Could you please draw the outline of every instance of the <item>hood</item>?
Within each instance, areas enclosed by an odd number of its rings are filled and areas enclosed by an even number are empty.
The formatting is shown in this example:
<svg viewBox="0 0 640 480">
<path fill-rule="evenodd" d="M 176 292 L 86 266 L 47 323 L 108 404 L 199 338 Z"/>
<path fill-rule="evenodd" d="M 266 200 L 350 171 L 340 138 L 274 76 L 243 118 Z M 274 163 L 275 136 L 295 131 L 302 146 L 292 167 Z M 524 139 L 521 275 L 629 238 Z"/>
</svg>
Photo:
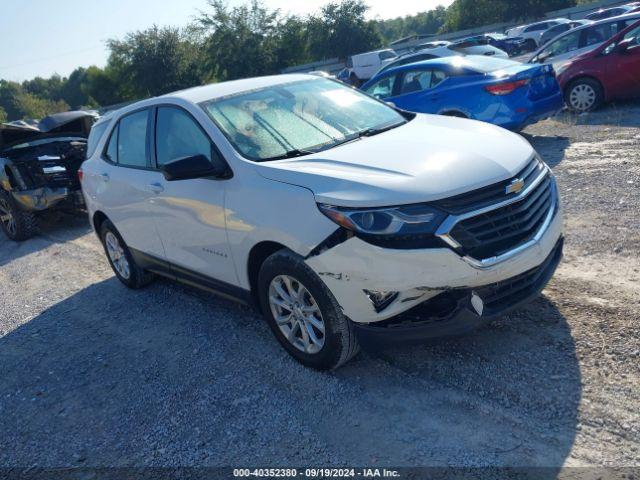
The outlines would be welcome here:
<svg viewBox="0 0 640 480">
<path fill-rule="evenodd" d="M 75 136 L 87 138 L 91 128 L 97 117 L 97 114 L 87 111 L 72 111 L 55 114 L 44 118 L 38 122 L 29 123 L 22 121 L 0 124 L 0 149 L 21 143 L 32 141 L 47 136 L 60 135 Z"/>
<path fill-rule="evenodd" d="M 534 155 L 534 149 L 520 136 L 490 124 L 457 118 L 432 115 L 417 115 L 415 119 L 405 125 L 372 137 L 368 137 L 325 151 L 295 159 L 255 163 L 258 173 L 268 179 L 304 187 L 312 191 L 318 202 L 348 207 L 364 207 L 387 206 L 433 201 L 483 187 L 509 178 L 519 172 Z"/>
</svg>

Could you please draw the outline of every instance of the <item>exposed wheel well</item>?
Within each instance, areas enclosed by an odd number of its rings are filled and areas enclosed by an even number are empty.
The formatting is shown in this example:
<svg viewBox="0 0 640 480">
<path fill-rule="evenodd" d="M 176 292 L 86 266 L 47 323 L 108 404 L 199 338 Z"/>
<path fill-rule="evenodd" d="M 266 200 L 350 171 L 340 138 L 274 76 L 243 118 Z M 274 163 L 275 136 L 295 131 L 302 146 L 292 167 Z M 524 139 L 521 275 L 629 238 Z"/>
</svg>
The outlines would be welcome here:
<svg viewBox="0 0 640 480">
<path fill-rule="evenodd" d="M 267 258 L 274 253 L 286 247 L 284 245 L 271 241 L 265 241 L 255 245 L 251 250 L 248 257 L 247 272 L 252 296 L 256 306 L 260 309 L 260 304 L 257 292 L 258 275 L 262 265 Z"/>
<path fill-rule="evenodd" d="M 103 213 L 104 212 L 98 211 L 94 213 L 93 218 L 93 223 L 95 231 L 98 236 L 100 235 L 100 229 L 103 222 L 109 218 Z"/>
</svg>

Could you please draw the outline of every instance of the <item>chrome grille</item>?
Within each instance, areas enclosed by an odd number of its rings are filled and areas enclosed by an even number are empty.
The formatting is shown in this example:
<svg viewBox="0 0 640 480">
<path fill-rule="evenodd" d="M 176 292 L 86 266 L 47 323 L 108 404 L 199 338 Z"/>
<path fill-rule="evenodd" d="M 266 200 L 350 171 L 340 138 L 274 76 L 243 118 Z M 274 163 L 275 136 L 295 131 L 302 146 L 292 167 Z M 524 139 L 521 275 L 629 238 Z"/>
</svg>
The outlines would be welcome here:
<svg viewBox="0 0 640 480">
<path fill-rule="evenodd" d="M 516 178 L 521 179 L 525 190 L 531 185 L 545 168 L 544 164 L 537 158 L 534 157 L 516 176 L 500 182 L 469 192 L 435 202 L 436 206 L 445 211 L 452 214 L 458 215 L 472 211 L 516 197 L 518 194 L 517 192 L 506 194 L 506 187 Z"/>
<path fill-rule="evenodd" d="M 485 259 L 502 255 L 534 238 L 545 222 L 551 209 L 555 208 L 553 191 L 555 187 L 551 176 L 545 173 L 536 176 L 529 185 L 530 191 L 521 198 L 501 207 L 484 212 L 457 222 L 449 234 L 461 247 L 465 255 L 477 259 Z M 532 187 L 537 179 L 538 184 Z M 545 178 L 539 179 L 543 174 Z"/>
</svg>

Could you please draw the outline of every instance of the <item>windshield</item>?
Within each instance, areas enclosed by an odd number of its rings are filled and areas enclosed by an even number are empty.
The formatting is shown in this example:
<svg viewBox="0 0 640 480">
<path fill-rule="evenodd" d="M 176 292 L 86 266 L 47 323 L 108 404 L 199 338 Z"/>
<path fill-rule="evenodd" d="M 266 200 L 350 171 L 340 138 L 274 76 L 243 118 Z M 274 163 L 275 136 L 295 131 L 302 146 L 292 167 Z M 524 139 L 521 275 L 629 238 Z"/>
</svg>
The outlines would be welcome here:
<svg viewBox="0 0 640 480">
<path fill-rule="evenodd" d="M 389 106 L 351 88 L 331 80 L 320 78 L 276 85 L 262 89 L 243 93 L 202 103 L 203 108 L 219 127 L 236 150 L 245 157 L 257 161 L 264 161 L 317 152 L 376 131 L 401 125 L 406 122 L 405 118 Z"/>
</svg>

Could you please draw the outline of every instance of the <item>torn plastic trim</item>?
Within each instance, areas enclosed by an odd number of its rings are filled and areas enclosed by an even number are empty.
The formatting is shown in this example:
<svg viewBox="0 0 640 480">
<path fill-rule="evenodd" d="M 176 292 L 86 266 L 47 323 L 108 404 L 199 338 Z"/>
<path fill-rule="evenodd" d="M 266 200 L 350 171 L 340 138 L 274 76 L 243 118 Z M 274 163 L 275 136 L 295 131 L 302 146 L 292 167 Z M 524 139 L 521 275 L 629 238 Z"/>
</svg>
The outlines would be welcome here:
<svg viewBox="0 0 640 480">
<path fill-rule="evenodd" d="M 338 229 L 331 234 L 315 247 L 311 251 L 305 258 L 305 260 L 312 258 L 321 254 L 340 244 L 345 242 L 354 236 L 354 233 L 348 230 L 343 227 L 339 227 Z"/>
</svg>

